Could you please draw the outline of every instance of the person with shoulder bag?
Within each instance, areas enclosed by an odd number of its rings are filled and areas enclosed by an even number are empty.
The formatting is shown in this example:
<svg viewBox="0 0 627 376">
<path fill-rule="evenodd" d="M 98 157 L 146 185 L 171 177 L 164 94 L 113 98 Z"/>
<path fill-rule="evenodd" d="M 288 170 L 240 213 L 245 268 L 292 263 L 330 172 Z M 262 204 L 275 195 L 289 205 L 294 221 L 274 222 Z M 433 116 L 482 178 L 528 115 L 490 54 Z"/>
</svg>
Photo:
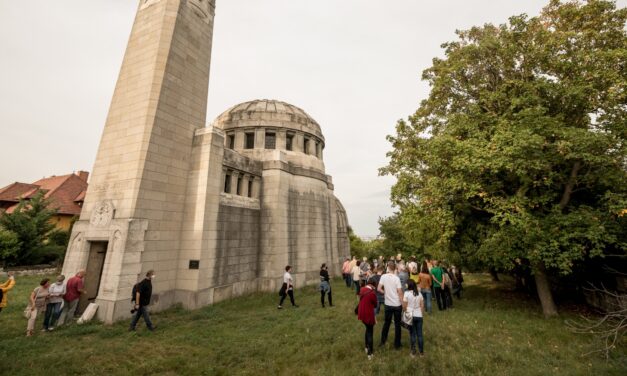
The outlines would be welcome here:
<svg viewBox="0 0 627 376">
<path fill-rule="evenodd" d="M 367 285 L 361 288 L 359 294 L 360 300 L 357 309 L 357 317 L 364 325 L 366 329 L 365 334 L 365 350 L 370 361 L 373 357 L 374 325 L 376 324 L 375 309 L 377 305 L 377 300 L 374 282 L 372 279 L 367 282 Z"/>
<path fill-rule="evenodd" d="M 418 290 L 415 281 L 411 280 L 408 283 L 408 290 L 404 293 L 403 302 L 404 316 L 406 315 L 410 317 L 411 326 L 409 325 L 411 349 L 410 355 L 414 357 L 416 353 L 416 342 L 418 342 L 418 348 L 421 357 L 423 354 L 424 350 L 423 329 L 422 331 L 423 323 L 424 301 L 423 295 Z"/>
<path fill-rule="evenodd" d="M 49 294 L 48 289 L 50 285 L 49 283 L 49 279 L 45 278 L 40 282 L 40 286 L 33 290 L 30 296 L 29 304 L 26 309 L 24 313 L 28 320 L 27 328 L 27 332 L 26 336 L 29 337 L 33 335 L 34 333 L 35 324 L 38 312 L 44 312 L 45 310 Z"/>
</svg>

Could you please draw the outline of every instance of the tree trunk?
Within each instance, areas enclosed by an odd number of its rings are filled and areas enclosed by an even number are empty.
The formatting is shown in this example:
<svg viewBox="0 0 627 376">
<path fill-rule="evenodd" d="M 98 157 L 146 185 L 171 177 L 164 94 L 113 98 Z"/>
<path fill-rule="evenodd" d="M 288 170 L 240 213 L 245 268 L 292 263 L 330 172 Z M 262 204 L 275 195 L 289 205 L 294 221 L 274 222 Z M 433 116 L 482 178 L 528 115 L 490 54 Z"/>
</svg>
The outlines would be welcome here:
<svg viewBox="0 0 627 376">
<path fill-rule="evenodd" d="M 573 166 L 571 170 L 571 175 L 570 173 L 569 179 L 564 189 L 563 195 L 560 201 L 560 209 L 563 211 L 569 202 L 572 194 L 573 189 L 576 183 L 578 173 L 581 167 L 581 161 L 576 161 Z"/>
<path fill-rule="evenodd" d="M 557 308 L 554 302 L 548 279 L 544 262 L 539 262 L 534 265 L 534 274 L 536 285 L 537 292 L 541 302 L 543 313 L 546 318 L 551 317 L 557 316 L 558 314 Z"/>
<path fill-rule="evenodd" d="M 491 275 L 493 283 L 494 282 L 498 282 L 500 281 L 496 270 L 494 267 L 491 267 L 489 270 L 490 275 Z"/>
</svg>

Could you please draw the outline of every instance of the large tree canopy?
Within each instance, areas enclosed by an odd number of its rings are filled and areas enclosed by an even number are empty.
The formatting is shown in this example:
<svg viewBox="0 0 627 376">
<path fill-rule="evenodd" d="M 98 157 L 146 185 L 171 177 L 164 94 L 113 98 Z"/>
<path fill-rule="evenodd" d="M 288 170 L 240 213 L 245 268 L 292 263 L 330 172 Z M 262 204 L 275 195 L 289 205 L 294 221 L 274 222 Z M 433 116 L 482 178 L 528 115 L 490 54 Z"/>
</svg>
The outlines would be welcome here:
<svg viewBox="0 0 627 376">
<path fill-rule="evenodd" d="M 627 248 L 627 144 L 627 60 L 626 9 L 617 9 L 614 2 L 592 0 L 584 3 L 551 1 L 538 17 L 516 16 L 501 26 L 486 25 L 458 32 L 458 40 L 443 45 L 446 57 L 433 59 L 433 66 L 422 73 L 432 90 L 413 116 L 398 123 L 395 136 L 387 137 L 393 145 L 389 165 L 380 172 L 397 176 L 397 182 L 392 190 L 392 202 L 399 208 L 404 226 L 410 238 L 428 243 L 431 252 L 443 254 L 457 252 L 492 266 L 513 267 L 513 260 L 526 260 L 533 268 L 545 315 L 557 314 L 546 276 L 547 272 L 571 273 L 574 263 L 609 252 L 624 253 Z"/>
</svg>

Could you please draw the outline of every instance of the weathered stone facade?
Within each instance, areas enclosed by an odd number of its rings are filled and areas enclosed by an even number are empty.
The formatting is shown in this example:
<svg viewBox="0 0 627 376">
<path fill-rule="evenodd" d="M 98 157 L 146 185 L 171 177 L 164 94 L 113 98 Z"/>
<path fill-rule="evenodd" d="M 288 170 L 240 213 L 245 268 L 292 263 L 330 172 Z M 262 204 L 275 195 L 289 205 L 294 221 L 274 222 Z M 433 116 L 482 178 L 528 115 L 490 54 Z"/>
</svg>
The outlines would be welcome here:
<svg viewBox="0 0 627 376">
<path fill-rule="evenodd" d="M 214 0 L 141 0 L 105 126 L 80 220 L 74 226 L 63 270 L 68 276 L 80 269 L 88 269 L 87 285 L 93 290 L 82 303 L 96 301 L 99 305 L 98 317 L 107 323 L 128 316 L 131 287 L 151 268 L 158 275 L 153 284 L 153 310 L 160 310 L 179 302 L 188 308 L 195 308 L 248 292 L 277 290 L 285 265 L 292 264 L 297 285 L 317 281 L 320 263 L 328 262 L 333 273 L 338 274 L 340 259 L 349 254 L 345 211 L 334 195 L 331 178 L 325 174 L 323 159 L 324 138 L 318 124 L 301 109 L 278 101 L 254 101 L 235 106 L 206 128 L 206 103 L 215 5 Z"/>
</svg>

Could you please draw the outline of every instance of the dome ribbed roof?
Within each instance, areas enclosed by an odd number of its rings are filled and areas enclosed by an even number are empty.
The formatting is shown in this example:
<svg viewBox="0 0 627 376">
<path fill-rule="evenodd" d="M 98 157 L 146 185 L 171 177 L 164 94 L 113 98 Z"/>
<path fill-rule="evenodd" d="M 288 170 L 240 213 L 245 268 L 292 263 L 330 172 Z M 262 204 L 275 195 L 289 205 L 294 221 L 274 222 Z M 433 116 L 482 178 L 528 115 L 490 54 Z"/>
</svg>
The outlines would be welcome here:
<svg viewBox="0 0 627 376">
<path fill-rule="evenodd" d="M 213 125 L 219 128 L 226 129 L 242 126 L 250 126 L 255 124 L 262 126 L 278 126 L 283 125 L 290 128 L 297 124 L 314 134 L 322 137 L 322 133 L 319 124 L 309 115 L 305 111 L 298 107 L 288 103 L 276 100 L 263 99 L 250 101 L 235 105 L 217 117 Z"/>
</svg>

